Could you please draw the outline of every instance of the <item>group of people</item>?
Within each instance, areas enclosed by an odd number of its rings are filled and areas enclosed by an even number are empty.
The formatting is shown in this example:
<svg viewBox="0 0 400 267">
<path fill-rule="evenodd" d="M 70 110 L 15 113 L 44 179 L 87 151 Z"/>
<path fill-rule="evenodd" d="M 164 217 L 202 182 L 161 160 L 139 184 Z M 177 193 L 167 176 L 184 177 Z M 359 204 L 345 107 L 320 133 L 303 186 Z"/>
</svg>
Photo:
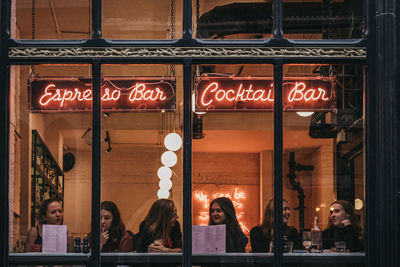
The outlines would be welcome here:
<svg viewBox="0 0 400 267">
<path fill-rule="evenodd" d="M 177 208 L 172 200 L 161 199 L 154 202 L 144 220 L 140 225 L 138 233 L 134 234 L 126 229 L 117 206 L 112 201 L 105 201 L 101 203 L 101 222 L 100 247 L 102 252 L 180 252 L 182 247 L 182 233 L 178 218 Z M 362 230 L 351 203 L 344 200 L 339 200 L 331 203 L 331 214 L 329 218 L 329 227 L 322 232 L 323 248 L 330 249 L 334 247 L 336 241 L 345 241 L 347 249 L 352 252 L 363 251 L 363 244 L 361 240 Z M 228 198 L 221 197 L 215 199 L 210 203 L 209 212 L 209 225 L 226 225 L 226 252 L 245 252 L 248 239 L 240 227 L 232 201 Z M 29 230 L 25 246 L 25 252 L 41 251 L 42 239 L 42 224 L 56 224 L 61 225 L 63 221 L 63 213 L 61 203 L 53 198 L 43 202 L 39 214 L 39 224 Z M 252 252 L 269 252 L 269 245 L 274 238 L 273 199 L 266 206 L 261 224 L 252 228 L 250 232 L 250 240 Z M 294 244 L 294 249 L 302 249 L 300 236 L 296 228 L 288 225 L 290 210 L 287 200 L 283 200 L 283 235 Z M 68 251 L 73 251 L 73 237 L 68 233 Z M 90 242 L 92 236 L 89 232 L 88 237 Z"/>
</svg>

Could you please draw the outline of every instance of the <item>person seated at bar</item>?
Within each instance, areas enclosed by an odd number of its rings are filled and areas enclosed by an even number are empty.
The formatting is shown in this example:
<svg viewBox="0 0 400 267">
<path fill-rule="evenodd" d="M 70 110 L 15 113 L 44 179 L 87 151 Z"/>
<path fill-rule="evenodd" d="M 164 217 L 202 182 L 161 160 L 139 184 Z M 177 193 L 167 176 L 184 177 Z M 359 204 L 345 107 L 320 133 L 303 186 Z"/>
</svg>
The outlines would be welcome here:
<svg viewBox="0 0 400 267">
<path fill-rule="evenodd" d="M 214 199 L 210 204 L 209 213 L 209 225 L 215 225 L 226 224 L 226 252 L 245 252 L 245 248 L 248 242 L 248 239 L 242 231 L 236 216 L 236 213 L 232 202 L 229 198 L 223 197 Z"/>
<path fill-rule="evenodd" d="M 133 252 L 133 244 L 132 239 L 133 235 L 130 231 L 125 229 L 125 226 L 121 218 L 119 210 L 115 203 L 111 201 L 103 201 L 101 204 L 100 216 L 101 220 L 100 246 L 101 252 Z M 88 233 L 89 244 L 91 244 L 92 237 L 92 233 Z"/>
<path fill-rule="evenodd" d="M 274 237 L 273 233 L 274 227 L 274 202 L 271 198 L 264 211 L 263 219 L 261 224 L 252 228 L 250 232 L 250 237 L 252 252 L 270 252 L 270 244 Z M 287 240 L 293 242 L 293 249 L 302 249 L 300 242 L 299 235 L 297 229 L 291 226 L 288 226 L 288 222 L 290 215 L 290 209 L 288 205 L 288 201 L 284 199 L 283 202 L 283 236 L 286 236 Z"/>
<path fill-rule="evenodd" d="M 153 203 L 147 215 L 140 225 L 139 232 L 135 237 L 135 247 L 137 252 L 182 252 L 182 234 L 178 220 L 177 208 L 172 200 L 164 199 L 159 199 Z"/>
<path fill-rule="evenodd" d="M 38 225 L 30 228 L 27 235 L 24 251 L 27 252 L 42 252 L 42 242 L 43 224 L 62 225 L 63 223 L 63 213 L 62 206 L 59 200 L 55 199 L 46 199 L 41 205 L 38 216 L 39 221 Z M 73 236 L 68 234 L 67 241 L 67 251 L 72 253 L 73 249 Z"/>
<path fill-rule="evenodd" d="M 363 242 L 361 241 L 362 229 L 359 222 L 358 218 L 355 216 L 355 212 L 352 204 L 345 200 L 337 200 L 332 203 L 330 208 L 329 225 L 327 229 L 322 232 L 323 248 L 326 249 L 335 249 L 335 242 L 341 241 L 345 241 L 346 250 L 348 250 L 351 252 L 358 252 L 363 251 Z"/>
</svg>

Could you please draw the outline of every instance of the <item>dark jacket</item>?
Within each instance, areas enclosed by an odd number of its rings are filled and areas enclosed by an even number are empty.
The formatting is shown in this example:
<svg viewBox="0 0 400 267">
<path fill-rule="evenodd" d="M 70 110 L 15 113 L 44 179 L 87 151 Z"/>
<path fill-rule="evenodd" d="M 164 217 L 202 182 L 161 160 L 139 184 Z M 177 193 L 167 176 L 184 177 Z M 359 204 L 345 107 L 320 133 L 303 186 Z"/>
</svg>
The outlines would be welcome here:
<svg viewBox="0 0 400 267">
<path fill-rule="evenodd" d="M 135 235 L 135 247 L 137 252 L 148 252 L 148 246 L 152 243 L 153 243 L 156 238 L 152 236 L 152 234 L 148 231 L 148 227 L 144 221 L 140 224 L 139 231 L 139 233 Z M 173 226 L 171 230 L 170 237 L 172 245 L 170 248 L 181 248 L 182 246 L 182 233 L 180 228 L 180 224 L 177 220 L 174 226 Z"/>
<path fill-rule="evenodd" d="M 252 252 L 269 252 L 269 245 L 272 240 L 271 235 L 267 233 L 266 235 L 260 226 L 256 226 L 251 229 L 250 234 L 250 238 L 252 250 Z M 288 240 L 293 242 L 293 248 L 296 249 L 302 249 L 297 229 L 293 227 L 285 225 L 283 225 L 283 236 L 286 236 Z"/>
<path fill-rule="evenodd" d="M 324 249 L 330 249 L 335 247 L 335 242 L 340 241 L 346 241 L 346 249 L 350 250 L 350 252 L 359 252 L 363 251 L 363 243 L 360 238 L 359 234 L 354 229 L 352 225 L 349 225 L 342 228 L 335 227 L 331 227 L 327 229 L 322 232 L 323 246 Z"/>
<path fill-rule="evenodd" d="M 245 248 L 248 242 L 248 238 L 241 232 L 227 232 L 226 235 L 226 252 L 232 252 L 230 253 L 237 252 L 245 252 Z"/>
</svg>

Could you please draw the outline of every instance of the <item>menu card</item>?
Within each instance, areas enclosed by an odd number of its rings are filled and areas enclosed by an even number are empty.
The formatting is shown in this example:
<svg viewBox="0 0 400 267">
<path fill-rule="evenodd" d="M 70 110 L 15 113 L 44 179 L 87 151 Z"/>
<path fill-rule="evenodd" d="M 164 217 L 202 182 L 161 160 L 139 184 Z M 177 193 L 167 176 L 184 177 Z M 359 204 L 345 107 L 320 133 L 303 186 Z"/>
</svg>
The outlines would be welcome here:
<svg viewBox="0 0 400 267">
<path fill-rule="evenodd" d="M 226 253 L 226 224 L 221 225 L 201 226 L 192 225 L 192 253 Z"/>
<path fill-rule="evenodd" d="M 47 253 L 67 253 L 67 226 L 65 225 L 45 225 L 47 224 L 43 225 L 42 248 L 42 252 Z"/>
</svg>

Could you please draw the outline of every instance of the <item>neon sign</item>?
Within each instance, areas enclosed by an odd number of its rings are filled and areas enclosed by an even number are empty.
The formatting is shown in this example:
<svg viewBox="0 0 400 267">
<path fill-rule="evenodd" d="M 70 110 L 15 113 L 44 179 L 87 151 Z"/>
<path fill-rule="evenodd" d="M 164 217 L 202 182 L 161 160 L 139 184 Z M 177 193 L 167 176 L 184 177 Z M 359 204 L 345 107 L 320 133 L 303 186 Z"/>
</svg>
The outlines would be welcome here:
<svg viewBox="0 0 400 267">
<path fill-rule="evenodd" d="M 202 191 L 194 190 L 194 198 L 201 202 L 201 206 L 202 208 L 199 212 L 198 218 L 201 222 L 200 225 L 208 225 L 209 217 L 209 213 L 208 209 L 210 204 L 213 199 L 221 197 L 226 197 L 232 200 L 232 202 L 235 208 L 237 217 L 240 225 L 244 233 L 249 233 L 250 231 L 246 224 L 244 223 L 244 219 L 246 214 L 245 210 L 245 206 L 243 202 L 246 198 L 245 193 L 241 191 L 235 186 L 232 193 L 226 192 L 218 192 L 210 195 L 211 197 L 210 199 L 209 194 Z"/>
<path fill-rule="evenodd" d="M 209 111 L 218 110 L 222 111 L 239 110 L 273 110 L 274 94 L 273 80 L 269 78 L 256 78 L 230 77 L 205 77 L 196 77 L 196 111 Z M 283 86 L 283 108 L 286 110 L 327 110 L 336 108 L 336 102 L 334 84 L 331 80 L 297 78 L 285 80 Z"/>
<path fill-rule="evenodd" d="M 170 111 L 175 109 L 175 78 L 169 77 L 144 77 L 142 78 L 131 78 L 127 79 L 119 78 L 106 78 L 102 80 L 101 91 L 101 106 L 103 112 L 134 111 L 158 111 L 165 110 Z M 50 78 L 34 78 L 29 81 L 30 112 L 61 112 L 75 112 L 90 111 L 93 98 L 91 80 L 87 78 L 72 79 Z"/>
</svg>

